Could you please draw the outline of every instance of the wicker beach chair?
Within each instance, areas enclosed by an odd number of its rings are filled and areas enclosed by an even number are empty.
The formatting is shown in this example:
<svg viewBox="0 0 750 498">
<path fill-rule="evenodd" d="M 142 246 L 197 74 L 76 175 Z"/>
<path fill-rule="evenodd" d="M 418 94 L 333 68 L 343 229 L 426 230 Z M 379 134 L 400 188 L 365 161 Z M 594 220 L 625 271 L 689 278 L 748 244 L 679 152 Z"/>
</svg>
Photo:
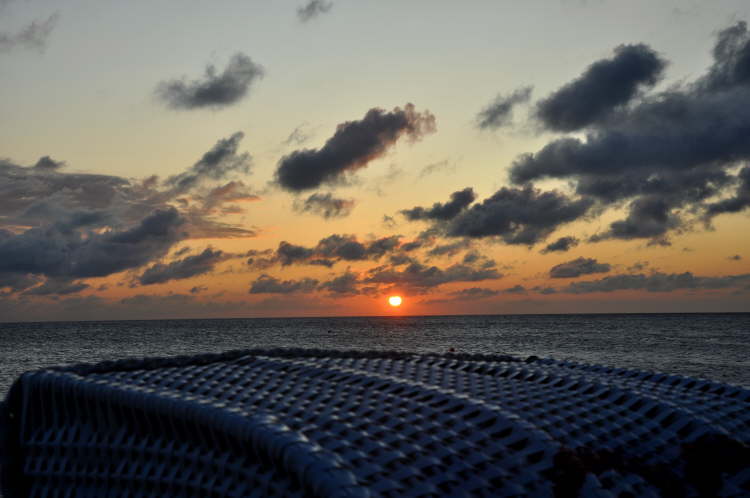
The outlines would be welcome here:
<svg viewBox="0 0 750 498">
<path fill-rule="evenodd" d="M 3 495 L 7 498 L 25 497 L 310 496 L 330 497 L 535 496 L 750 496 L 750 390 L 703 380 L 545 359 L 468 355 L 420 355 L 399 353 L 292 350 L 256 350 L 194 357 L 133 360 L 47 369 L 23 374 L 12 387 L 1 410 L 0 462 Z"/>
</svg>

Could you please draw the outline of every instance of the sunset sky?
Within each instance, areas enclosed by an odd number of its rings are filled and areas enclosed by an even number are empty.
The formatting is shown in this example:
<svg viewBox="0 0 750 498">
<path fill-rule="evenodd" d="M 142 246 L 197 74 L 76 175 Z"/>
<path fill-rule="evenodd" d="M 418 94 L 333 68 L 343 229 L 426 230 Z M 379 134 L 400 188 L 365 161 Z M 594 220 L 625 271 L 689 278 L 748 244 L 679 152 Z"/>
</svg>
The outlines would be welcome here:
<svg viewBox="0 0 750 498">
<path fill-rule="evenodd" d="M 242 0 L 230 1 L 0 0 L 0 321 L 338 315 L 750 311 L 750 30 L 750 4 L 745 0 L 692 1 L 532 0 L 527 2 L 415 0 Z M 391 295 L 403 296 L 400 308 L 387 306 Z"/>
</svg>

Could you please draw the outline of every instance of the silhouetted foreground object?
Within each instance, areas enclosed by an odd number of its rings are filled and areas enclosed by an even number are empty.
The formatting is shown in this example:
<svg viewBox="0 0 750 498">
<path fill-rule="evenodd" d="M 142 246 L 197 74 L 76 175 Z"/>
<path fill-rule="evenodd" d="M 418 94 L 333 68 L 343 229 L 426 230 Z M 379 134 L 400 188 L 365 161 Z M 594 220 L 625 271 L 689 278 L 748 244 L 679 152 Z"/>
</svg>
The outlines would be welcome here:
<svg viewBox="0 0 750 498">
<path fill-rule="evenodd" d="M 5 498 L 33 496 L 290 496 L 353 497 L 382 496 L 750 496 L 750 390 L 697 379 L 535 358 L 523 360 L 505 356 L 421 355 L 399 353 L 292 350 L 254 351 L 154 360 L 133 360 L 55 368 L 27 373 L 15 382 L 3 407 L 2 480 Z"/>
</svg>

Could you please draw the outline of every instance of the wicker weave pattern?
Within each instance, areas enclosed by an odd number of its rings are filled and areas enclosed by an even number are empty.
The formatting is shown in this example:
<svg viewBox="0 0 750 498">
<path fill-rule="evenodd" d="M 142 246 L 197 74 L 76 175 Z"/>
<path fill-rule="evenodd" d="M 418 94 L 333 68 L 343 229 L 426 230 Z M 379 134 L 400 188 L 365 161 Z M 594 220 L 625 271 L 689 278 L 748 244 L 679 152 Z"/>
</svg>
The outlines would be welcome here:
<svg viewBox="0 0 750 498">
<path fill-rule="evenodd" d="M 5 446 L 2 463 L 4 496 L 342 496 L 581 496 L 750 495 L 750 391 L 704 380 L 558 361 L 485 356 L 309 351 L 244 351 L 203 357 L 119 362 L 52 369 L 25 374 L 13 387 L 6 403 Z"/>
</svg>

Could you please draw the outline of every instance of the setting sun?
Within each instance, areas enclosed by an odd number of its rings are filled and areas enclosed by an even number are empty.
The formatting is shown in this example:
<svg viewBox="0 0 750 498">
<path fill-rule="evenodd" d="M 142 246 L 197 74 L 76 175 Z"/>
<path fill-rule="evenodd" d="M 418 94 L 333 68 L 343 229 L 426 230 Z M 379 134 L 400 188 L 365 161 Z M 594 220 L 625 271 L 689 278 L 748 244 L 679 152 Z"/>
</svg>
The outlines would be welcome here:
<svg viewBox="0 0 750 498">
<path fill-rule="evenodd" d="M 396 307 L 400 306 L 402 304 L 402 300 L 401 296 L 391 296 L 388 298 L 388 302 L 391 306 Z"/>
</svg>

